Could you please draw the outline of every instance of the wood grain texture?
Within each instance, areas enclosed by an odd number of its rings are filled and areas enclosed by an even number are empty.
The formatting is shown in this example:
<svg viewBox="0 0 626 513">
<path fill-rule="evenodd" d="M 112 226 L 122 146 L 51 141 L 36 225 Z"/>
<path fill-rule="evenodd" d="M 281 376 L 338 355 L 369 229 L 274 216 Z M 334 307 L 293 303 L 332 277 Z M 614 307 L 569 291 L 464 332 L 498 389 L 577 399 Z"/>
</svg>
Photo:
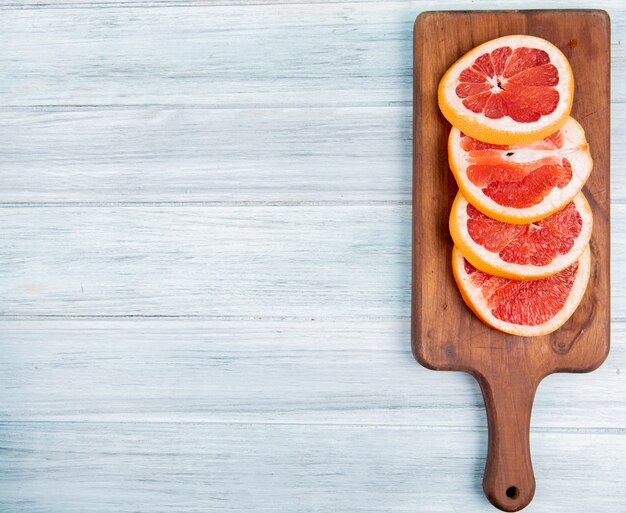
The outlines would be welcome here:
<svg viewBox="0 0 626 513">
<path fill-rule="evenodd" d="M 135 107 L 148 104 L 225 107 L 282 106 L 384 105 L 400 102 L 409 106 L 411 101 L 412 29 L 415 17 L 422 10 L 441 8 L 438 2 L 432 1 L 319 4 L 219 6 L 185 4 L 178 7 L 149 3 L 146 8 L 121 5 L 111 8 L 96 4 L 82 8 L 7 9 L 3 11 L 0 39 L 0 68 L 12 70 L 2 80 L 2 104 L 4 108 L 59 105 L 68 106 L 122 105 Z M 626 91 L 619 85 L 626 82 L 626 47 L 618 37 L 626 29 L 623 2 L 612 0 L 602 3 L 614 16 L 613 64 L 614 101 L 626 102 Z M 481 2 L 481 8 L 520 8 L 519 2 Z M 552 7 L 586 7 L 589 3 L 582 0 L 551 2 Z M 450 2 L 447 9 L 468 9 L 468 2 Z"/>
<path fill-rule="evenodd" d="M 407 511 L 419 513 L 492 512 L 480 489 L 487 432 L 479 388 L 467 374 L 431 372 L 416 366 L 409 351 L 411 44 L 413 21 L 421 10 L 439 8 L 437 1 L 375 2 L 218 0 L 35 0 L 0 4 L 0 66 L 6 71 L 0 84 L 0 226 L 0 511 L 10 513 L 304 512 Z M 626 354 L 616 343 L 605 365 L 590 375 L 552 375 L 542 382 L 535 400 L 531 439 L 540 488 L 528 512 L 614 513 L 626 503 L 622 475 L 625 434 L 624 374 Z M 626 11 L 619 0 L 604 3 L 612 17 L 614 163 L 625 158 L 617 136 L 624 131 Z M 625 251 L 624 174 L 619 166 L 613 168 L 613 270 L 620 271 Z M 617 279 L 613 285 L 613 339 L 626 337 L 626 287 Z M 481 2 L 481 8 L 517 8 L 514 1 Z M 583 0 L 558 0 L 550 6 L 585 7 Z M 475 3 L 454 1 L 445 5 L 453 9 L 475 8 Z M 539 0 L 528 0 L 527 6 L 545 7 Z"/>
<path fill-rule="evenodd" d="M 338 321 L 155 319 L 6 320 L 0 321 L 0 421 L 103 422 L 167 422 L 376 425 L 410 426 L 435 430 L 487 428 L 479 386 L 466 373 L 438 373 L 416 367 L 408 344 L 411 321 L 398 319 Z M 593 437 L 598 432 L 624 433 L 626 412 L 626 348 L 616 343 L 607 361 L 598 371 L 587 375 L 558 374 L 548 377 L 538 390 L 532 422 L 532 432 L 575 432 Z M 614 323 L 613 338 L 620 341 L 626 334 L 626 323 Z"/>
<path fill-rule="evenodd" d="M 3 298 L 0 315 L 161 315 L 238 317 L 290 316 L 299 318 L 409 315 L 410 289 L 410 207 L 406 205 L 372 206 L 331 206 L 320 209 L 314 206 L 244 207 L 154 206 L 1 208 L 0 213 L 4 242 L 0 249 L 0 258 L 5 264 L 0 270 L 0 288 Z"/>
<path fill-rule="evenodd" d="M 146 109 L 0 112 L 0 158 L 3 162 L 1 203 L 188 202 L 354 202 L 411 201 L 411 106 L 381 107 L 306 108 L 298 109 L 167 109 L 150 107 Z M 620 162 L 626 161 L 626 145 L 615 144 L 611 147 L 613 203 L 626 203 L 626 174 L 621 172 Z M 626 132 L 626 104 L 612 104 L 612 121 L 615 134 Z"/>
<path fill-rule="evenodd" d="M 407 205 L 306 206 L 190 206 L 186 205 L 94 206 L 72 206 L 8 207 L 0 208 L 3 243 L 0 247 L 0 289 L 2 296 L 0 315 L 106 316 L 157 315 L 240 317 L 287 316 L 301 319 L 410 316 L 411 207 Z M 613 318 L 626 320 L 626 288 L 617 285 L 613 292 Z M 613 207 L 614 233 L 626 222 L 626 204 Z M 626 241 L 618 236 L 612 245 L 617 257 L 624 254 Z M 451 292 L 451 301 L 461 301 Z"/>
<path fill-rule="evenodd" d="M 554 372 L 586 372 L 596 369 L 608 355 L 610 331 L 610 222 L 609 215 L 610 89 L 610 20 L 604 11 L 549 11 L 475 12 L 430 12 L 419 15 L 415 27 L 413 261 L 412 341 L 416 357 L 422 365 L 439 370 L 463 370 L 475 376 L 483 391 L 489 426 L 488 454 L 483 484 L 486 495 L 495 506 L 505 511 L 517 511 L 528 505 L 534 496 L 535 483 L 530 454 L 529 438 L 530 418 L 535 391 L 541 379 Z M 465 305 L 453 280 L 450 263 L 453 244 L 447 232 L 449 212 L 457 187 L 447 162 L 447 142 L 450 126 L 439 113 L 436 99 L 439 79 L 459 57 L 480 43 L 502 36 L 521 33 L 546 38 L 562 50 L 570 62 L 576 81 L 572 117 L 583 122 L 594 161 L 594 169 L 585 186 L 586 196 L 590 197 L 595 222 L 591 242 L 593 265 L 588 287 L 579 307 L 565 325 L 550 335 L 529 338 L 506 335 L 487 327 Z M 575 48 L 568 44 L 576 38 Z"/>
<path fill-rule="evenodd" d="M 479 491 L 486 432 L 455 430 L 440 431 L 398 426 L 339 426 L 166 423 L 0 423 L 3 471 L 0 475 L 0 509 L 25 513 L 67 512 L 72 513 L 97 513 L 178 512 L 211 513 L 254 511 L 264 513 L 283 511 L 308 513 L 331 511 L 338 513 L 420 512 L 449 513 L 493 510 Z M 536 500 L 543 505 L 534 512 L 591 511 L 598 513 L 614 513 L 623 505 L 623 479 L 612 470 L 626 464 L 626 437 L 608 432 L 589 436 L 573 433 L 537 433 L 533 439 L 538 460 L 537 473 L 543 483 Z M 601 483 L 604 493 L 596 495 L 597 483 Z M 444 465 L 445 472 L 432 471 Z M 585 473 L 575 470 L 585 466 Z"/>
<path fill-rule="evenodd" d="M 0 112 L 0 138 L 6 142 L 0 148 L 3 169 L 1 202 L 159 202 L 224 201 L 291 202 L 410 201 L 410 166 L 411 116 L 409 107 L 345 107 L 341 108 L 263 109 L 182 109 L 88 110 L 35 112 Z M 626 126 L 626 105 L 619 104 L 618 121 Z M 617 157 L 626 156 L 626 148 Z"/>
</svg>

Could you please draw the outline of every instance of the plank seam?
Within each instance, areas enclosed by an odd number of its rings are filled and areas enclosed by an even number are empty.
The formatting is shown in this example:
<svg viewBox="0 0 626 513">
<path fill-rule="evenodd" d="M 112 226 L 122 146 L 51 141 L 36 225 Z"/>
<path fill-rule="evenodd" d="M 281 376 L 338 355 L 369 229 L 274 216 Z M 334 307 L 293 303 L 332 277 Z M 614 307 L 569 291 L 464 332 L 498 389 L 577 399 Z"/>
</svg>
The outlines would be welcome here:
<svg viewBox="0 0 626 513">
<path fill-rule="evenodd" d="M 398 100 L 393 101 L 344 102 L 339 104 L 325 103 L 281 104 L 268 103 L 264 104 L 253 103 L 249 104 L 221 104 L 217 105 L 205 104 L 173 103 L 119 104 L 52 104 L 30 105 L 0 105 L 0 112 L 14 113 L 29 112 L 42 112 L 119 111 L 152 109 L 165 111 L 190 110 L 300 110 L 308 109 L 315 110 L 333 109 L 365 109 L 409 108 L 413 105 L 411 101 Z"/>
<path fill-rule="evenodd" d="M 343 103 L 336 104 L 330 103 L 277 104 L 272 103 L 262 104 L 222 104 L 218 105 L 204 104 L 172 103 L 156 104 L 158 103 L 134 104 L 56 104 L 0 106 L 0 113 L 11 113 L 34 112 L 46 113 L 51 112 L 75 112 L 147 110 L 171 111 L 188 110 L 302 110 L 315 110 L 365 109 L 412 108 L 412 100 L 398 100 L 396 101 L 375 101 Z M 615 98 L 610 101 L 611 105 L 622 105 L 626 103 L 626 98 Z"/>
<path fill-rule="evenodd" d="M 165 320 L 169 319 L 178 320 L 231 321 L 289 322 L 360 322 L 383 321 L 410 321 L 410 316 L 378 316 L 374 315 L 352 316 L 320 317 L 286 316 L 270 316 L 202 315 L 178 315 L 156 314 L 152 315 L 140 314 L 106 315 L 31 314 L 23 315 L 0 315 L 0 321 L 54 320 L 154 320 Z"/>
<path fill-rule="evenodd" d="M 88 202 L 81 201 L 71 202 L 0 202 L 0 208 L 54 208 L 83 207 L 87 208 L 110 207 L 211 207 L 311 207 L 351 207 L 374 206 L 380 207 L 389 206 L 411 206 L 411 199 L 405 200 L 331 200 L 309 201 L 305 200 L 291 201 L 264 201 L 260 200 L 242 201 L 233 200 L 229 201 L 134 201 Z"/>
<path fill-rule="evenodd" d="M 408 322 L 412 320 L 410 316 L 378 316 L 374 315 L 322 317 L 284 316 L 266 316 L 208 315 L 182 314 L 178 315 L 156 314 L 90 315 L 42 314 L 4 315 L 0 314 L 0 322 L 6 321 L 69 320 L 153 320 L 200 320 L 210 322 L 216 321 L 251 322 L 307 322 L 332 323 L 353 322 L 357 323 L 364 322 Z M 626 317 L 611 317 L 611 323 L 620 324 L 626 324 Z"/>
<path fill-rule="evenodd" d="M 88 420 L 1 420 L 0 426 L 27 424 L 70 424 L 93 425 L 123 425 L 127 424 L 158 425 L 215 425 L 238 426 L 303 426 L 361 428 L 363 429 L 382 428 L 402 430 L 431 431 L 478 432 L 487 432 L 487 425 L 472 426 L 436 425 L 376 423 L 332 423 L 268 421 L 227 421 L 169 420 L 165 421 L 143 420 L 126 420 L 110 421 Z M 626 428 L 620 427 L 584 427 L 556 426 L 552 427 L 544 426 L 531 427 L 532 433 L 585 434 L 595 435 L 608 434 L 626 434 Z"/>
</svg>

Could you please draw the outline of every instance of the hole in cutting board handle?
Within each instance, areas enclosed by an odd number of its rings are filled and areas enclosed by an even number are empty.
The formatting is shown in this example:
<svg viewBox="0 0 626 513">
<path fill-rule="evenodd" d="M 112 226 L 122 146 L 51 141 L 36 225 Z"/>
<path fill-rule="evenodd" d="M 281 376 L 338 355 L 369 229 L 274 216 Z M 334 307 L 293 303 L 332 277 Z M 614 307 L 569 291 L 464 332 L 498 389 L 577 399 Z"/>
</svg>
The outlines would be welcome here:
<svg viewBox="0 0 626 513">
<path fill-rule="evenodd" d="M 520 490 L 515 486 L 511 486 L 507 488 L 506 492 L 506 496 L 510 498 L 511 499 L 517 499 L 520 495 Z"/>
</svg>

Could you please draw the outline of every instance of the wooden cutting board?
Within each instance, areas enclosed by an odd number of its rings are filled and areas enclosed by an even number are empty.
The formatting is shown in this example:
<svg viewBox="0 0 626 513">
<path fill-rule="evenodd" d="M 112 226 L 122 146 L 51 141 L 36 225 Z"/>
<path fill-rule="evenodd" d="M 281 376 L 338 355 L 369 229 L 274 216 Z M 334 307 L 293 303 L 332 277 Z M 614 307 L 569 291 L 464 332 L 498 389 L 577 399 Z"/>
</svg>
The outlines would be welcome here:
<svg viewBox="0 0 626 513">
<path fill-rule="evenodd" d="M 597 10 L 545 10 L 528 11 L 426 12 L 417 17 L 414 37 L 413 257 L 412 312 L 412 348 L 418 362 L 431 369 L 467 371 L 479 381 L 487 410 L 489 441 L 483 488 L 491 503 L 504 511 L 518 511 L 532 500 L 535 488 L 529 445 L 530 416 L 536 388 L 544 377 L 555 372 L 588 372 L 598 367 L 608 355 L 610 330 L 610 216 L 609 193 L 610 95 L 610 20 L 606 12 Z M 575 93 L 572 116 L 584 126 L 595 166 L 584 190 L 593 211 L 594 225 L 591 241 L 592 273 L 584 299 L 572 318 L 556 332 L 544 337 L 524 338 L 503 334 L 482 324 L 465 305 L 454 282 L 451 267 L 452 242 L 448 232 L 448 215 L 458 188 L 447 164 L 447 138 L 450 126 L 437 107 L 437 86 L 442 75 L 453 62 L 476 45 L 494 38 L 512 34 L 529 34 L 547 39 L 561 49 L 571 63 L 575 78 Z"/>
</svg>

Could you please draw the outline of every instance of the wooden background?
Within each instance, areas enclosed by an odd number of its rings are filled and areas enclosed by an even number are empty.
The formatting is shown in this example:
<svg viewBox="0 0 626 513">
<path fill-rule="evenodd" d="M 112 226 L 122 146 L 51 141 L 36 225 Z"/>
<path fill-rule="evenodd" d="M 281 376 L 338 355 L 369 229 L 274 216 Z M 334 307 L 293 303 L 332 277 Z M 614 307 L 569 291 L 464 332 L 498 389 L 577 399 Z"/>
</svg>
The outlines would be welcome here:
<svg viewBox="0 0 626 513">
<path fill-rule="evenodd" d="M 467 374 L 430 372 L 414 362 L 410 348 L 412 26 L 419 11 L 443 7 L 440 1 L 355 2 L 136 0 L 8 0 L 0 5 L 0 509 L 3 513 L 358 512 L 493 512 L 482 493 L 481 480 L 486 450 L 486 421 L 478 385 Z M 626 503 L 626 286 L 620 276 L 626 252 L 626 144 L 626 9 L 616 0 L 602 3 L 612 16 L 612 258 L 612 351 L 605 365 L 590 375 L 553 375 L 542 382 L 535 402 L 531 438 L 538 488 L 529 513 L 620 512 Z M 484 1 L 480 8 L 546 8 L 545 2 Z M 550 7 L 598 7 L 574 0 L 550 2 Z M 476 8 L 476 2 L 447 3 L 449 9 Z"/>
</svg>

